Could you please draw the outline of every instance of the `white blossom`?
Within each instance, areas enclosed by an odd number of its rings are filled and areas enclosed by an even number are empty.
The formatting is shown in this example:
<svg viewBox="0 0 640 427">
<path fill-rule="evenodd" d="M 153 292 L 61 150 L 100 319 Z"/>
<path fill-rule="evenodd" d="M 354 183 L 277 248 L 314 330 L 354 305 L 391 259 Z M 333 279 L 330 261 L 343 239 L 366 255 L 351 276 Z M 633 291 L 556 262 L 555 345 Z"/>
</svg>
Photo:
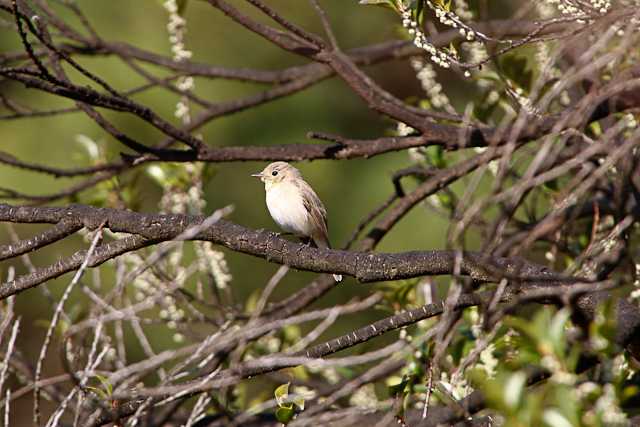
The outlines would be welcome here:
<svg viewBox="0 0 640 427">
<path fill-rule="evenodd" d="M 451 58 L 447 53 L 439 50 L 432 44 L 428 40 L 426 36 L 419 27 L 418 22 L 412 19 L 411 12 L 404 4 L 402 0 L 398 0 L 397 5 L 401 15 L 402 21 L 402 25 L 413 38 L 413 42 L 415 46 L 425 51 L 430 60 L 443 68 L 450 68 L 451 64 Z"/>
<path fill-rule="evenodd" d="M 167 30 L 169 34 L 169 40 L 174 61 L 177 62 L 182 62 L 192 57 L 192 52 L 186 48 L 185 41 L 186 31 L 186 19 L 178 14 L 177 0 L 165 0 L 164 7 L 169 14 L 169 18 L 167 26 Z M 191 123 L 191 117 L 189 104 L 187 96 L 182 96 L 180 100 L 176 105 L 175 116 L 180 119 L 185 126 Z M 181 76 L 177 82 L 177 88 L 182 91 L 189 91 L 194 89 L 195 85 L 193 77 L 189 76 Z"/>
<path fill-rule="evenodd" d="M 437 109 L 445 108 L 449 111 L 453 111 L 450 101 L 446 94 L 443 93 L 442 86 L 436 80 L 437 75 L 433 67 L 430 63 L 426 63 L 418 58 L 412 58 L 410 63 L 416 74 L 417 79 L 420 81 L 422 88 L 426 94 L 432 106 Z"/>
</svg>

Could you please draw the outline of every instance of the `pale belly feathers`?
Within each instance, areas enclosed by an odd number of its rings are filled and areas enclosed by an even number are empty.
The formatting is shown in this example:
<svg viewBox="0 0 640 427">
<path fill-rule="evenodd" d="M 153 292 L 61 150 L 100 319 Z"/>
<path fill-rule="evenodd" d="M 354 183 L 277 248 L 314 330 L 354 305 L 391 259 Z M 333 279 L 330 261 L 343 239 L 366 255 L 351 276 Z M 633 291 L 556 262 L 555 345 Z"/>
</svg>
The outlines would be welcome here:
<svg viewBox="0 0 640 427">
<path fill-rule="evenodd" d="M 282 182 L 272 186 L 266 192 L 266 202 L 269 212 L 276 223 L 285 231 L 299 236 L 306 237 L 313 235 L 312 224 L 307 211 L 304 205 L 302 197 L 298 188 L 293 184 L 286 182 Z"/>
</svg>

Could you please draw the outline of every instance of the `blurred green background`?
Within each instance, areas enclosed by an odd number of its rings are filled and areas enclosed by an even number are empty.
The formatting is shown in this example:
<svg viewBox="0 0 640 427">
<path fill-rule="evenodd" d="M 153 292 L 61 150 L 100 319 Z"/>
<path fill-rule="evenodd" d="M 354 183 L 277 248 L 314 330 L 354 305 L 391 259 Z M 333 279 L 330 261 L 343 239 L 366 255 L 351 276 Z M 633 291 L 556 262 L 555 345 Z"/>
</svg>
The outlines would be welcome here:
<svg viewBox="0 0 640 427">
<path fill-rule="evenodd" d="M 374 113 L 341 81 L 334 78 L 287 98 L 213 121 L 199 131 L 205 142 L 213 146 L 318 143 L 304 138 L 308 131 L 328 132 L 354 138 L 375 138 L 388 134 L 396 124 Z M 300 162 L 296 164 L 327 206 L 331 240 L 335 247 L 342 247 L 360 220 L 392 194 L 391 173 L 411 164 L 405 151 L 364 160 Z M 60 167 L 89 166 L 89 159 L 76 137 L 83 134 L 99 143 L 113 160 L 127 150 L 80 112 L 39 119 L 0 121 L 0 148 L 22 160 Z M 286 53 L 240 27 L 204 2 L 190 0 L 185 15 L 188 23 L 187 48 L 194 52 L 193 61 L 229 67 L 250 67 L 276 70 L 308 61 Z M 166 27 L 167 14 L 159 0 L 113 0 L 109 1 L 78 1 L 79 5 L 105 40 L 123 41 L 167 56 L 171 55 Z M 228 219 L 251 228 L 277 229 L 265 207 L 263 185 L 248 175 L 266 166 L 260 162 L 212 164 L 215 174 L 205 185 L 207 213 L 232 203 L 236 209 Z M 325 6 L 341 47 L 346 49 L 399 38 L 397 15 L 383 8 L 359 6 L 356 0 L 324 0 Z M 444 248 L 448 222 L 420 204 L 380 244 L 378 251 L 400 251 Z M 36 319 L 50 319 L 51 310 L 40 288 L 19 294 L 16 300 L 19 314 L 24 317 L 19 345 L 34 352 L 28 358 L 35 360 L 45 329 L 34 324 Z M 263 287 L 278 267 L 264 260 L 225 251 L 234 277 L 232 288 L 239 301 L 243 301 L 253 292 Z M 420 87 L 407 61 L 397 61 L 366 69 L 388 91 L 402 98 L 421 95 Z M 78 180 L 56 179 L 0 165 L 0 185 L 30 194 L 43 194 L 67 187 Z M 145 82 L 115 57 L 84 57 L 76 60 L 122 92 Z M 196 95 L 211 102 L 231 100 L 268 88 L 262 85 L 196 78 Z M 72 102 L 55 98 L 13 83 L 1 82 L 2 94 L 38 109 L 73 106 Z M 300 0 L 272 0 L 267 3 L 306 29 L 322 34 L 317 17 L 307 2 Z M 150 146 L 162 139 L 158 132 L 140 120 L 128 115 L 102 111 L 118 128 Z M 173 123 L 179 123 L 173 115 L 178 97 L 164 90 L 155 89 L 134 97 Z M 377 285 L 362 285 L 348 278 L 315 306 L 328 306 L 346 301 L 354 295 L 368 295 Z M 45 266 L 85 245 L 79 237 L 52 246 L 29 256 L 36 266 Z M 143 173 L 137 185 L 139 210 L 156 212 L 162 189 Z M 315 276 L 311 273 L 289 272 L 271 300 L 277 300 L 300 288 Z M 351 316 L 328 331 L 326 338 L 382 317 L 382 312 L 372 312 Z M 465 83 L 441 73 L 440 79 L 455 106 L 464 106 Z M 20 43 L 13 30 L 0 28 L 0 48 L 3 52 L 20 50 Z M 47 284 L 53 295 L 59 296 L 72 275 L 68 275 Z M 156 352 L 172 344 L 166 334 L 158 333 L 151 336 Z M 20 260 L 12 260 L 1 265 L 3 281 L 11 264 L 20 275 L 28 271 Z M 43 228 L 15 226 L 19 236 L 27 237 Z M 79 28 L 77 20 L 64 9 L 53 3 L 53 8 Z M 232 2 L 262 21 L 261 16 L 242 2 Z M 77 291 L 67 308 L 85 301 Z M 152 66 L 144 66 L 158 76 L 167 76 L 166 72 Z M 9 239 L 6 228 L 1 227 L 0 237 L 4 243 Z M 50 351 L 51 367 L 58 364 L 56 352 Z M 134 359 L 141 351 L 133 346 L 129 354 Z M 76 82 L 85 82 L 78 74 L 69 70 Z M 109 278 L 108 266 L 103 266 L 103 277 Z M 467 242 L 471 250 L 475 242 Z"/>
</svg>

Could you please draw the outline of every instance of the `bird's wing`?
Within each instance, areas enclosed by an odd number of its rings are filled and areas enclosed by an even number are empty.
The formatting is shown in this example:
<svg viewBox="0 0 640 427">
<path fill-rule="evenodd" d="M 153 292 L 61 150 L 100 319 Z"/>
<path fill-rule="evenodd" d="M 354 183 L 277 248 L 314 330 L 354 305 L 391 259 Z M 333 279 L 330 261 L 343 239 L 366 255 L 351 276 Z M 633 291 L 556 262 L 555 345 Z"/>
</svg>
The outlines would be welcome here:
<svg viewBox="0 0 640 427">
<path fill-rule="evenodd" d="M 328 239 L 328 232 L 326 216 L 326 209 L 317 195 L 308 183 L 303 180 L 298 180 L 296 181 L 302 195 L 304 206 L 308 213 L 313 226 L 313 235 L 311 236 L 314 240 L 317 246 L 322 247 L 330 247 Z"/>
</svg>

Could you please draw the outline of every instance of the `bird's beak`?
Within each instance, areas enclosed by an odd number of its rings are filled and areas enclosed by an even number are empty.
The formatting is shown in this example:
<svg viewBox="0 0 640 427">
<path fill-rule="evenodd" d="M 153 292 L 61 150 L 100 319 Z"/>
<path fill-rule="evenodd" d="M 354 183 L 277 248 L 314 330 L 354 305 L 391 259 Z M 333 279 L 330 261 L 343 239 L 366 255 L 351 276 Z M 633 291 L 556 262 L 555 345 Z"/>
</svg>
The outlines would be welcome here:
<svg viewBox="0 0 640 427">
<path fill-rule="evenodd" d="M 261 173 L 258 173 L 254 174 L 249 175 L 253 177 L 262 178 L 263 176 L 263 174 Z"/>
</svg>

